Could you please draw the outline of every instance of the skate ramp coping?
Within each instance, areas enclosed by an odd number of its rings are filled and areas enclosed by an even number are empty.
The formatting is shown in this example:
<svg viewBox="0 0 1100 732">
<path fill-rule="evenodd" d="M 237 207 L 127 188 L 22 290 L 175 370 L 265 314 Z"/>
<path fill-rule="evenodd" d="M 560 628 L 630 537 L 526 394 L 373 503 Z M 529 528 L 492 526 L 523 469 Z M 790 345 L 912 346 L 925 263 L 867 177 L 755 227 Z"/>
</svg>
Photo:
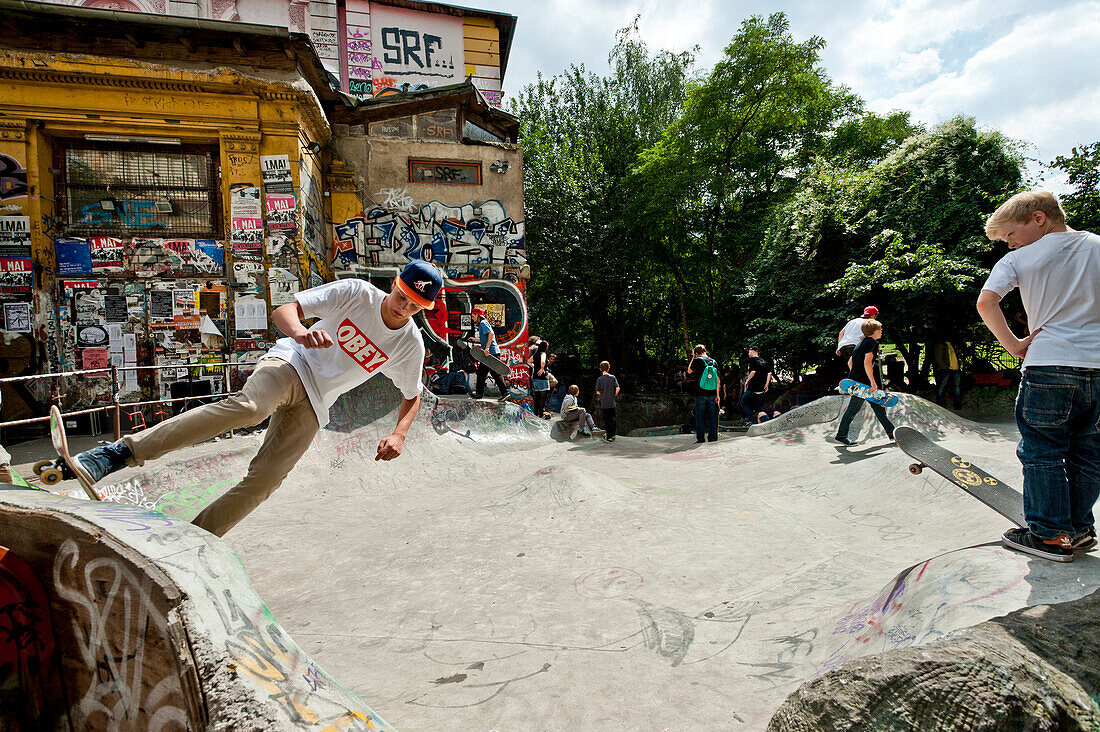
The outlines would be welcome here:
<svg viewBox="0 0 1100 732">
<path fill-rule="evenodd" d="M 918 430 L 931 439 L 938 440 L 948 437 L 977 437 L 989 441 L 1003 440 L 1003 435 L 997 429 L 964 418 L 947 409 L 916 395 L 897 393 L 900 402 L 894 407 L 886 409 L 887 415 L 895 426 L 908 426 Z M 793 432 L 800 434 L 827 437 L 835 433 L 841 417 L 851 397 L 847 395 L 827 395 L 807 404 L 800 406 L 764 423 L 752 425 L 747 432 L 751 438 Z M 861 439 L 885 438 L 885 434 L 870 408 L 865 405 L 856 416 L 851 426 L 849 435 Z"/>
<path fill-rule="evenodd" d="M 23 674 L 24 664 L 0 665 L 0 689 L 21 688 L 21 694 L 0 696 L 0 718 L 24 720 L 26 729 L 158 729 L 309 730 L 392 729 L 366 705 L 342 687 L 294 643 L 256 594 L 237 555 L 214 536 L 183 521 L 137 507 L 77 500 L 38 490 L 0 490 L 0 513 L 7 562 L 31 569 L 14 582 L 10 573 L 0 572 L 0 592 L 22 597 L 46 596 L 48 607 L 25 601 L 18 605 L 25 621 L 40 637 L 15 652 L 54 648 L 56 653 L 22 660 L 41 664 L 36 674 Z"/>
</svg>

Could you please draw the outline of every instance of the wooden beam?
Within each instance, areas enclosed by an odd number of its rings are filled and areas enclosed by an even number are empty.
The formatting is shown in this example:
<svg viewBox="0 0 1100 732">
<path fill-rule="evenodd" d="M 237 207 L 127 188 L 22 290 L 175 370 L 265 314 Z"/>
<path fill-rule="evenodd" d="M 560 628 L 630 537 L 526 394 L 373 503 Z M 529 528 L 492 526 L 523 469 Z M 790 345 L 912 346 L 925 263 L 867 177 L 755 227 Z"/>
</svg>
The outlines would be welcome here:
<svg viewBox="0 0 1100 732">
<path fill-rule="evenodd" d="M 245 51 L 245 46 L 243 40 L 238 36 L 234 36 L 232 39 L 232 44 L 237 51 L 239 55 L 244 56 L 246 52 Z"/>
</svg>

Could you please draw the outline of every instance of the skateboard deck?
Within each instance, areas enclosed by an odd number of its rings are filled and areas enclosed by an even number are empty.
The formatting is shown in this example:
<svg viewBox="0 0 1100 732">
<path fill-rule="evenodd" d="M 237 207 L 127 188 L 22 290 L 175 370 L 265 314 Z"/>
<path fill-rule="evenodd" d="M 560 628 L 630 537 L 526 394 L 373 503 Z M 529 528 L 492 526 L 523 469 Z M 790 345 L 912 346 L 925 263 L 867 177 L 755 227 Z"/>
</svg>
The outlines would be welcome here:
<svg viewBox="0 0 1100 732">
<path fill-rule="evenodd" d="M 895 406 L 899 400 L 898 396 L 887 392 L 883 390 L 871 390 L 869 386 L 850 379 L 844 379 L 840 384 L 840 390 L 850 395 L 859 397 L 887 408 Z"/>
<path fill-rule="evenodd" d="M 896 429 L 894 435 L 896 444 L 907 455 L 917 461 L 908 467 L 911 473 L 919 475 L 924 467 L 928 467 L 1020 527 L 1027 527 L 1023 514 L 1023 500 L 1021 494 L 1014 489 L 965 459 L 940 446 L 915 429 L 903 426 Z"/>
<path fill-rule="evenodd" d="M 500 359 L 488 353 L 478 345 L 466 343 L 467 348 L 475 361 L 486 366 L 491 370 L 502 376 L 506 377 L 510 376 L 511 368 Z M 460 343 L 465 343 L 461 340 Z"/>
<path fill-rule="evenodd" d="M 59 457 L 69 471 L 78 481 L 91 500 L 101 500 L 95 491 L 93 482 L 76 463 L 69 451 L 63 418 L 60 411 L 56 405 L 52 405 L 50 412 L 50 427 L 53 446 Z M 47 471 L 42 471 L 41 475 L 44 481 L 51 485 L 46 476 Z M 53 483 L 59 482 L 54 479 Z"/>
</svg>

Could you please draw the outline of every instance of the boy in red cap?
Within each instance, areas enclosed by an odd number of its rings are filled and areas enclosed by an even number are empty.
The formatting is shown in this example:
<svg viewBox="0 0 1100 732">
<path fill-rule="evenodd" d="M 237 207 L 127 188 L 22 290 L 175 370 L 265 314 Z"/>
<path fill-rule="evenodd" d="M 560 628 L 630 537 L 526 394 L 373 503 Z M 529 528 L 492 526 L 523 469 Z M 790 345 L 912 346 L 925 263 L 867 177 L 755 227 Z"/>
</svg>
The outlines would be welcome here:
<svg viewBox="0 0 1100 732">
<path fill-rule="evenodd" d="M 407 432 L 418 410 L 425 348 L 412 316 L 423 309 L 431 309 L 443 282 L 439 271 L 427 261 L 413 261 L 396 278 L 388 295 L 363 279 L 343 279 L 296 293 L 296 300 L 272 311 L 272 322 L 286 335 L 262 358 L 240 392 L 217 402 L 186 411 L 151 428 L 78 454 L 75 461 L 93 483 L 128 464 L 137 466 L 177 449 L 210 439 L 229 430 L 255 425 L 270 417 L 264 440 L 244 479 L 199 513 L 192 522 L 220 537 L 265 500 L 279 485 L 309 447 L 320 428 L 329 422 L 329 408 L 341 395 L 382 372 L 403 392 L 397 423 L 392 433 L 378 443 L 376 460 L 392 460 L 401 454 Z M 320 318 L 308 328 L 301 322 L 308 318 Z"/>
</svg>

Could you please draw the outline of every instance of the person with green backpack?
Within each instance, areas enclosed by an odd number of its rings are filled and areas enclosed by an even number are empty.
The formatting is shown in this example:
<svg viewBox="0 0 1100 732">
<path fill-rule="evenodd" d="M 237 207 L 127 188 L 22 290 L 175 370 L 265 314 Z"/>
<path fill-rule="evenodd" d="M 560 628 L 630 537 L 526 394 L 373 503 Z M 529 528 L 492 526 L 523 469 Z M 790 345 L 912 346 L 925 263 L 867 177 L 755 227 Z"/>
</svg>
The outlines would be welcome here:
<svg viewBox="0 0 1100 732">
<path fill-rule="evenodd" d="M 707 355 L 705 347 L 700 344 L 693 349 L 693 357 L 688 366 L 687 373 L 694 382 L 695 406 L 696 443 L 702 443 L 707 440 L 718 441 L 719 391 L 720 379 L 716 362 Z"/>
</svg>

